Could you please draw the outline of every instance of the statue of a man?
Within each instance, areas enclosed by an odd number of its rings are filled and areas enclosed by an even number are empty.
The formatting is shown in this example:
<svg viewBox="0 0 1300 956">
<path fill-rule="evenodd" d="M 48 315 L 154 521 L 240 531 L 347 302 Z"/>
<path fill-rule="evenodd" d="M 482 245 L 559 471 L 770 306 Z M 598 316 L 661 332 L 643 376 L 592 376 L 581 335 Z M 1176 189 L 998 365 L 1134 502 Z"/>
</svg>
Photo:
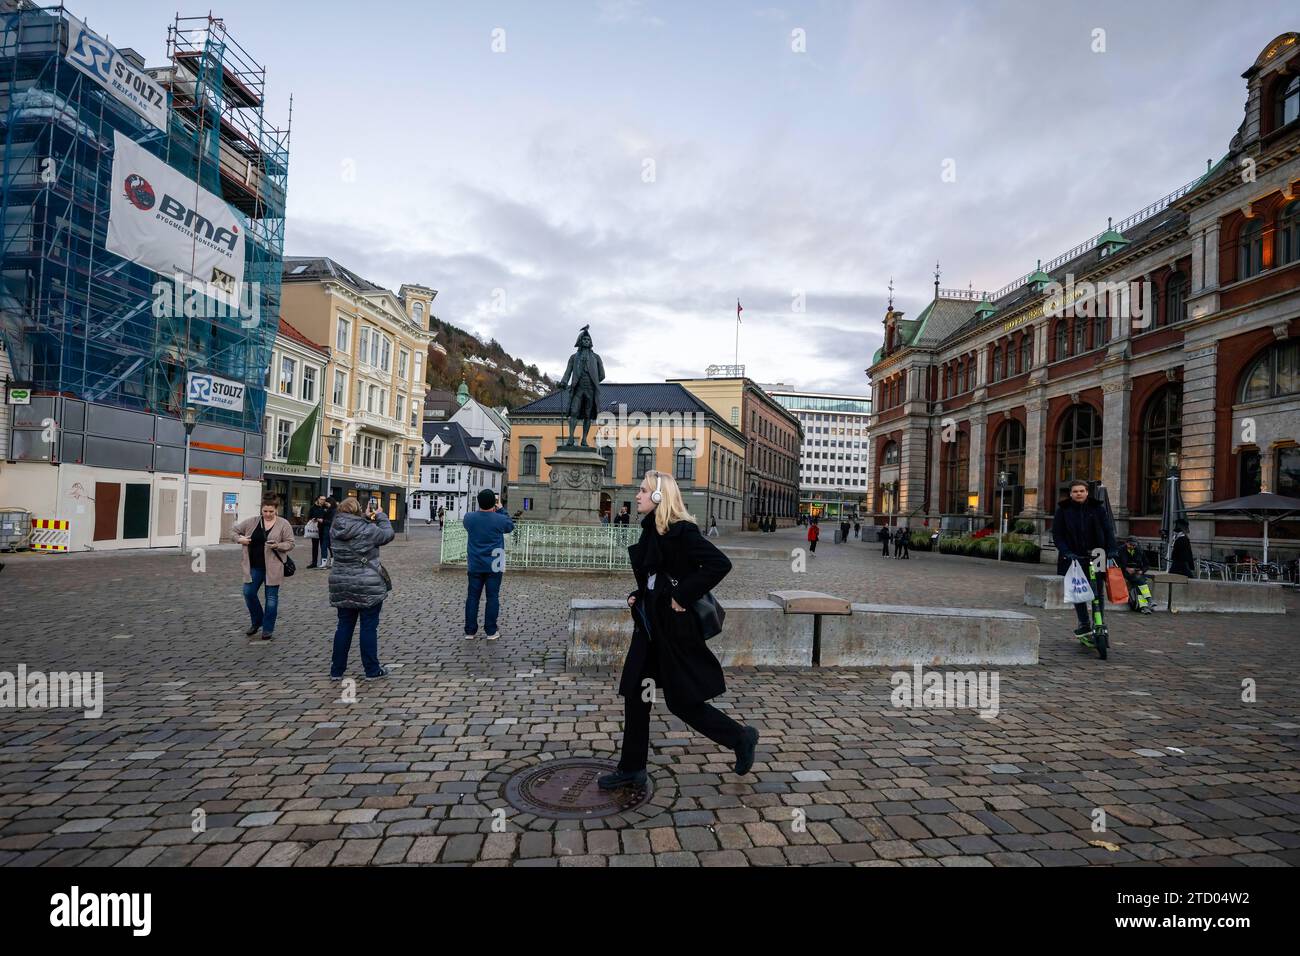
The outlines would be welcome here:
<svg viewBox="0 0 1300 956">
<path fill-rule="evenodd" d="M 573 446 L 577 419 L 582 417 L 583 427 L 581 447 L 587 447 L 587 440 L 592 421 L 598 417 L 600 407 L 599 396 L 599 383 L 604 380 L 605 373 L 600 356 L 592 350 L 593 343 L 587 326 L 583 326 L 576 343 L 577 351 L 570 358 L 559 387 L 567 390 L 566 415 L 568 419 L 568 446 Z"/>
</svg>

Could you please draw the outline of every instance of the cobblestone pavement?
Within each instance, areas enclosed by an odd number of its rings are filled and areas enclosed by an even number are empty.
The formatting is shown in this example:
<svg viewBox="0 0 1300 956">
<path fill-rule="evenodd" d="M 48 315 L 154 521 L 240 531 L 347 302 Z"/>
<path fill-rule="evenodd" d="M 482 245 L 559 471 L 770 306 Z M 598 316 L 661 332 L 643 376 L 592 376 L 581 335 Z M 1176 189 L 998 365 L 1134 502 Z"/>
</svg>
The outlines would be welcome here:
<svg viewBox="0 0 1300 956">
<path fill-rule="evenodd" d="M 616 673 L 565 673 L 564 660 L 568 598 L 624 596 L 629 582 L 621 576 L 507 573 L 500 641 L 462 640 L 463 572 L 433 572 L 437 533 L 422 529 L 384 550 L 397 587 L 382 611 L 380 650 L 392 677 L 357 684 L 357 702 L 346 704 L 326 677 L 333 625 L 324 572 L 304 569 L 283 587 L 275 642 L 247 644 L 237 550 L 211 549 L 199 574 L 188 557 L 151 553 L 10 559 L 0 581 L 0 669 L 104 671 L 106 707 L 98 720 L 70 710 L 0 710 L 0 864 L 268 866 L 415 864 L 570 866 L 847 864 L 896 866 L 1285 865 L 1300 863 L 1300 768 L 1295 593 L 1286 616 L 1111 614 L 1114 649 L 1107 663 L 1081 651 L 1070 635 L 1072 614 L 1022 608 L 1023 578 L 1040 568 L 918 553 L 908 562 L 882 558 L 873 543 L 824 544 L 802 575 L 782 561 L 742 560 L 718 591 L 722 597 L 760 597 L 779 587 L 823 590 L 859 601 L 1028 610 L 1043 625 L 1040 666 L 1000 669 L 1000 713 L 992 720 L 965 709 L 896 709 L 890 704 L 890 670 L 737 669 L 719 706 L 763 731 L 753 775 L 731 774 L 732 754 L 688 731 L 658 704 L 652 729 L 653 815 L 617 830 L 595 821 L 493 825 L 492 810 L 508 807 L 497 791 L 498 771 L 574 754 L 612 755 L 622 735 Z M 795 530 L 729 538 L 734 544 L 796 547 L 803 536 Z M 1246 679 L 1256 681 L 1256 702 L 1242 702 Z M 198 834 L 191 825 L 201 808 L 207 826 Z"/>
</svg>

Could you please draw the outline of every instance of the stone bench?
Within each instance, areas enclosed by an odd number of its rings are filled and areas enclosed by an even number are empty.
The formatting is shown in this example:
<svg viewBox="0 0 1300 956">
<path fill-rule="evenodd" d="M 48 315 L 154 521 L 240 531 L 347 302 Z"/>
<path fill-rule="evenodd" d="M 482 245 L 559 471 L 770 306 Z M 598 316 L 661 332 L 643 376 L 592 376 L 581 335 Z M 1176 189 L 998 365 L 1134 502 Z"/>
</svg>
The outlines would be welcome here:
<svg viewBox="0 0 1300 956">
<path fill-rule="evenodd" d="M 987 609 L 945 608 L 854 603 L 849 616 L 821 618 L 819 634 L 820 665 L 828 667 L 878 667 L 972 665 L 991 666 L 1033 665 L 1038 663 L 1039 631 L 1037 620 L 1025 613 Z"/>
<path fill-rule="evenodd" d="M 834 596 L 808 591 L 772 591 L 766 600 L 721 600 L 727 616 L 723 632 L 708 644 L 724 667 L 753 666 L 806 667 L 877 667 L 921 665 L 1010 665 L 1038 663 L 1038 622 L 1028 614 L 1007 611 L 854 604 Z M 624 599 L 582 600 L 570 601 L 569 638 L 566 659 L 568 669 L 618 666 L 623 662 L 632 634 L 632 616 Z"/>
<path fill-rule="evenodd" d="M 1242 613 L 1286 614 L 1283 585 L 1274 583 L 1232 582 L 1191 578 L 1164 572 L 1152 572 L 1147 575 L 1151 580 L 1153 610 L 1170 610 L 1177 612 Z M 1024 605 L 1049 610 L 1066 610 L 1070 607 L 1063 601 L 1063 578 L 1055 575 L 1034 575 L 1026 578 Z M 1107 603 L 1107 608 L 1122 608 L 1126 605 Z"/>
</svg>

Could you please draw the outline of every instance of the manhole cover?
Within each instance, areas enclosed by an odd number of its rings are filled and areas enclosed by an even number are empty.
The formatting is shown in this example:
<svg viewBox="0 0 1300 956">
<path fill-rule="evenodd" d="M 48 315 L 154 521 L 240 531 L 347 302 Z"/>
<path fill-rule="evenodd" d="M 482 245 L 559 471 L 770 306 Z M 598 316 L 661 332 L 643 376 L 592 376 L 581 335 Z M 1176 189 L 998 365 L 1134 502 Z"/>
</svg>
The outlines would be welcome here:
<svg viewBox="0 0 1300 956">
<path fill-rule="evenodd" d="M 653 795 L 653 783 L 649 779 L 645 786 L 608 791 L 599 790 L 596 782 L 599 777 L 617 769 L 613 761 L 573 758 L 553 761 L 516 772 L 502 785 L 502 796 L 516 809 L 550 819 L 585 819 L 612 815 L 643 805 Z"/>
</svg>

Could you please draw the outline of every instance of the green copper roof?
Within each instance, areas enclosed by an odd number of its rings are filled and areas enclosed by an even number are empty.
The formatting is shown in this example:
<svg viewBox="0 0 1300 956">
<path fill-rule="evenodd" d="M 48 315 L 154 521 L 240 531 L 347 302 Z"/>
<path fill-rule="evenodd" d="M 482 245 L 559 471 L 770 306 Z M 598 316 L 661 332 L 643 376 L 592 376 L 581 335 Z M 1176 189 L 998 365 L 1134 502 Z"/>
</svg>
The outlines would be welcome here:
<svg viewBox="0 0 1300 956">
<path fill-rule="evenodd" d="M 1026 281 L 1030 286 L 1038 283 L 1050 283 L 1051 279 L 1049 275 L 1042 271 L 1041 262 L 1041 258 L 1037 263 L 1036 269 L 1033 273 L 1029 275 Z"/>
<path fill-rule="evenodd" d="M 1098 247 L 1104 247 L 1108 245 L 1120 246 L 1127 245 L 1129 241 L 1124 238 L 1120 233 L 1113 229 L 1112 220 L 1108 217 L 1108 228 L 1099 238 L 1097 243 Z"/>
<path fill-rule="evenodd" d="M 456 397 L 458 404 L 462 406 L 469 400 L 470 396 L 468 388 L 466 383 L 463 380 L 456 392 Z"/>
<path fill-rule="evenodd" d="M 985 296 L 982 299 L 975 313 L 981 322 L 995 313 L 998 309 Z"/>
</svg>

